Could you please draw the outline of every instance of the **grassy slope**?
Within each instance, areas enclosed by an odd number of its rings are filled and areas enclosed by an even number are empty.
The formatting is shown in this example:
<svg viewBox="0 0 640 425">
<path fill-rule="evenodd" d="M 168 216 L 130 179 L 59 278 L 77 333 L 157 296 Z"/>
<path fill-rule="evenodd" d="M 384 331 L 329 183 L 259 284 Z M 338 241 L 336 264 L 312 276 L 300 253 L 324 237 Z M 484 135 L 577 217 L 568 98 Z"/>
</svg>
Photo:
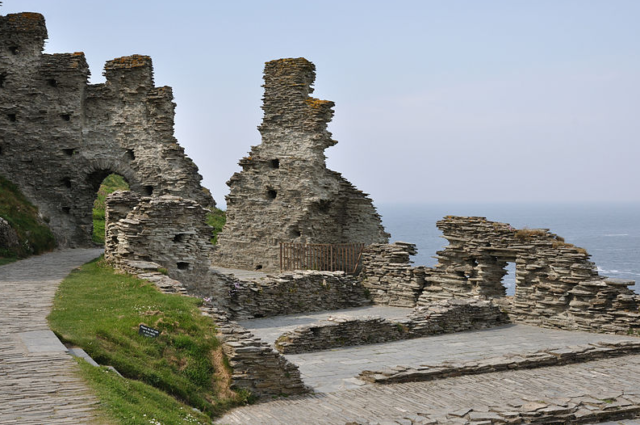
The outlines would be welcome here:
<svg viewBox="0 0 640 425">
<path fill-rule="evenodd" d="M 55 298 L 53 310 L 49 317 L 50 326 L 64 341 L 81 347 L 100 364 L 112 365 L 125 377 L 144 382 L 214 417 L 220 414 L 232 406 L 246 401 L 246 396 L 228 392 L 228 382 L 217 377 L 226 373 L 220 362 L 214 361 L 220 350 L 213 324 L 209 318 L 203 317 L 197 307 L 198 299 L 175 295 L 162 294 L 150 283 L 130 276 L 116 273 L 101 261 L 94 261 L 71 273 L 62 283 Z M 138 335 L 138 328 L 141 323 L 163 331 L 158 338 L 149 338 Z"/>
<path fill-rule="evenodd" d="M 10 258 L 23 257 L 34 254 L 39 254 L 51 250 L 55 247 L 55 240 L 53 235 L 48 227 L 38 216 L 38 209 L 29 202 L 14 184 L 0 176 L 0 216 L 9 222 L 17 234 L 20 241 L 20 246 L 16 249 L 11 250 L 0 247 L 0 257 Z"/>
</svg>

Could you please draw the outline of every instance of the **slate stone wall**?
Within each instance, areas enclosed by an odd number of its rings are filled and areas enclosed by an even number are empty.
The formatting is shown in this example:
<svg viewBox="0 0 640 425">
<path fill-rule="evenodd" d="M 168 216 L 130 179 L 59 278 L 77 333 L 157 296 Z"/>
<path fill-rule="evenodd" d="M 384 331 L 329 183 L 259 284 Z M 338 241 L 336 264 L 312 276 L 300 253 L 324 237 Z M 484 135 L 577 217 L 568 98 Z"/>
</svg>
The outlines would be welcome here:
<svg viewBox="0 0 640 425">
<path fill-rule="evenodd" d="M 337 143 L 327 130 L 327 123 L 332 119 L 334 103 L 310 97 L 315 76 L 315 66 L 304 58 L 275 60 L 266 63 L 264 77 L 264 118 L 259 128 L 263 143 L 252 148 L 248 156 L 239 162 L 243 170 L 233 175 L 229 181 L 230 193 L 227 197 L 227 224 L 218 236 L 218 244 L 214 257 L 214 264 L 226 267 L 270 271 L 279 271 L 279 242 L 314 243 L 373 243 L 386 242 L 388 238 L 370 198 L 347 181 L 338 173 L 326 168 L 324 150 Z"/>
<path fill-rule="evenodd" d="M 126 270 L 129 262 L 154 262 L 167 269 L 167 273 L 170 277 L 182 281 L 188 289 L 194 284 L 206 278 L 209 273 L 209 260 L 211 229 L 206 223 L 206 210 L 193 200 L 167 195 L 158 197 L 141 197 L 133 192 L 119 191 L 108 196 L 106 202 L 106 226 L 105 259 L 118 268 Z"/>
<path fill-rule="evenodd" d="M 229 287 L 229 301 L 228 308 L 233 319 L 247 319 L 316 311 L 331 310 L 363 306 L 371 304 L 365 290 L 358 280 L 342 272 L 327 272 L 306 271 L 279 274 L 255 281 L 235 281 Z"/>
<path fill-rule="evenodd" d="M 506 297 L 506 290 L 502 282 L 508 262 L 516 264 L 516 286 L 514 298 L 499 302 L 509 313 L 512 320 L 546 327 L 623 334 L 640 332 L 639 296 L 629 289 L 636 282 L 629 280 L 612 279 L 599 275 L 586 250 L 568 243 L 561 237 L 545 229 L 516 229 L 508 224 L 490 221 L 483 217 L 463 217 L 447 216 L 436 224 L 450 244 L 443 250 L 437 252 L 438 264 L 433 268 L 411 267 L 408 255 L 415 252 L 415 247 L 404 243 L 373 245 L 366 250 L 363 259 L 362 282 L 370 290 L 375 303 L 410 306 L 414 299 L 416 305 L 427 306 L 436 301 L 457 298 L 479 298 L 498 299 Z"/>
<path fill-rule="evenodd" d="M 106 84 L 88 84 L 89 69 L 83 53 L 42 54 L 47 34 L 44 17 L 36 12 L 0 16 L 0 144 L 0 174 L 15 183 L 48 221 L 60 246 L 82 246 L 90 243 L 92 230 L 92 207 L 98 187 L 106 176 L 112 173 L 121 174 L 128 182 L 132 190 L 143 195 L 179 195 L 193 199 L 206 206 L 214 204 L 210 195 L 200 184 L 201 177 L 194 163 L 186 156 L 173 135 L 174 104 L 171 87 L 154 87 L 152 63 L 148 56 L 135 55 L 111 60 L 105 64 Z"/>
<path fill-rule="evenodd" d="M 433 303 L 427 307 L 416 307 L 407 319 L 393 321 L 379 317 L 351 318 L 335 317 L 323 322 L 301 326 L 280 336 L 276 342 L 276 349 L 285 354 L 296 354 L 329 349 L 338 347 L 379 343 L 423 337 L 432 335 L 490 328 L 509 323 L 507 315 L 489 301 L 470 299 L 452 299 Z"/>
</svg>

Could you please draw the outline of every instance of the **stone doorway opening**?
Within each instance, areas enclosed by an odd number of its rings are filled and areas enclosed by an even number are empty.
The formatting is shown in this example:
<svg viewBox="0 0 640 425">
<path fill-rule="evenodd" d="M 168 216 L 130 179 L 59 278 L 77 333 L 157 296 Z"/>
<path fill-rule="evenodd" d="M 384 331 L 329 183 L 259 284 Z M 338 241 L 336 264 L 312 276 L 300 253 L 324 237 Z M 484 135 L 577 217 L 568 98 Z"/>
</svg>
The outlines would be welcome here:
<svg viewBox="0 0 640 425">
<path fill-rule="evenodd" d="M 92 238 L 93 242 L 104 245 L 105 241 L 105 201 L 107 195 L 118 190 L 130 190 L 129 184 L 123 176 L 109 171 L 104 171 L 95 173 L 90 176 L 90 181 L 96 190 L 96 197 L 93 205 L 92 216 L 93 221 Z"/>
</svg>

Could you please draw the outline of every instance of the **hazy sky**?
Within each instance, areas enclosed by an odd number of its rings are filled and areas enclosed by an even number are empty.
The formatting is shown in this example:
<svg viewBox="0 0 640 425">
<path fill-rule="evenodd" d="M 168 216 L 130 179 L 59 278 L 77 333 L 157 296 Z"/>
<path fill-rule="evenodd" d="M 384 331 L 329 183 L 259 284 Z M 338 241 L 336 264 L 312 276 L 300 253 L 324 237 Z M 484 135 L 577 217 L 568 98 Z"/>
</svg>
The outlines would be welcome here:
<svg viewBox="0 0 640 425">
<path fill-rule="evenodd" d="M 44 13 L 49 33 L 46 53 L 85 51 L 95 83 L 103 81 L 102 68 L 106 60 L 130 54 L 144 54 L 153 57 L 156 85 L 172 85 L 177 104 L 176 136 L 197 165 L 220 207 L 228 190 L 225 183 L 239 168 L 236 162 L 261 140 L 256 127 L 261 122 L 262 72 L 265 61 L 288 57 L 305 57 L 317 65 L 316 97 L 336 102 L 334 121 L 328 127 L 339 144 L 327 150 L 328 165 L 380 202 L 640 201 L 640 0 L 523 0 L 309 1 L 19 0 L 4 0 L 0 14 L 28 11 Z"/>
</svg>

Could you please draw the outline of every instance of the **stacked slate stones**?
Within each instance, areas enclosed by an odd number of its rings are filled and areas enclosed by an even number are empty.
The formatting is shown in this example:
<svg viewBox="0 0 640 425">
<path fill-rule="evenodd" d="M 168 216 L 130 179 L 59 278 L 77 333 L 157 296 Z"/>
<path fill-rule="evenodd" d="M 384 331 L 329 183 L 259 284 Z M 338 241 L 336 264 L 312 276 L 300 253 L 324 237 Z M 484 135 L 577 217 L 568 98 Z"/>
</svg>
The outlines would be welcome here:
<svg viewBox="0 0 640 425">
<path fill-rule="evenodd" d="M 362 271 L 360 277 L 363 285 L 369 292 L 374 303 L 400 307 L 414 307 L 419 296 L 424 286 L 426 269 L 422 267 L 411 267 L 410 262 L 410 256 L 416 254 L 417 250 L 414 244 L 402 242 L 396 242 L 392 244 L 373 244 L 367 247 L 362 256 Z"/>
</svg>

